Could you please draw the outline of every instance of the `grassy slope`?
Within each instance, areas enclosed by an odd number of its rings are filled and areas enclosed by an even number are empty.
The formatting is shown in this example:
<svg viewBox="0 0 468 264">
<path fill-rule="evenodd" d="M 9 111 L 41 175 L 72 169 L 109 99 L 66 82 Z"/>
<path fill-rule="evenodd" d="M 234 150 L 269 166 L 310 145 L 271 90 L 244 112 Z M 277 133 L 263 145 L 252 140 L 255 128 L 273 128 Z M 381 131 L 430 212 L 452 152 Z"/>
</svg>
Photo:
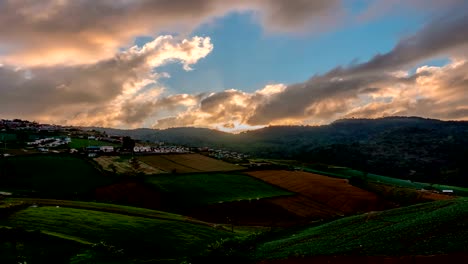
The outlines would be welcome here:
<svg viewBox="0 0 468 264">
<path fill-rule="evenodd" d="M 259 246 L 255 254 L 257 259 L 281 259 L 296 256 L 333 255 L 410 255 L 421 254 L 426 255 L 433 254 L 468 251 L 468 199 L 462 197 L 461 199 L 433 202 L 380 212 L 374 212 L 345 218 L 319 226 L 308 228 L 277 240 L 264 243 Z"/>
<path fill-rule="evenodd" d="M 152 219 L 98 211 L 59 207 L 31 207 L 11 215 L 6 219 L 0 221 L 0 225 L 12 227 L 20 227 L 29 230 L 40 230 L 47 234 L 82 242 L 98 243 L 103 242 L 123 249 L 127 256 L 136 256 L 141 259 L 179 259 L 184 256 L 194 256 L 199 254 L 205 249 L 207 244 L 223 237 L 231 237 L 231 233 L 202 225 L 181 221 L 177 221 L 166 219 Z"/>
<path fill-rule="evenodd" d="M 222 202 L 226 202 L 287 195 L 292 195 L 292 193 L 268 184 L 249 176 L 237 173 L 226 174 L 222 173 L 213 173 L 209 174 L 160 175 L 146 178 L 148 182 L 156 186 L 169 196 L 171 201 L 175 206 L 184 207 L 204 205 Z"/>
<path fill-rule="evenodd" d="M 9 190 L 16 191 L 20 190 L 29 193 L 33 193 L 37 196 L 56 198 L 66 198 L 84 195 L 93 191 L 96 187 L 106 185 L 112 183 L 112 179 L 104 176 L 89 163 L 82 159 L 69 156 L 47 155 L 33 155 L 29 156 L 22 156 L 10 157 L 0 162 L 4 162 L 0 166 L 3 167 L 3 171 L 6 175 L 3 182 L 4 189 Z"/>
<path fill-rule="evenodd" d="M 156 218 L 163 219 L 184 221 L 188 221 L 186 217 L 176 214 L 161 211 L 129 206 L 114 204 L 92 202 L 74 201 L 62 200 L 48 199 L 26 198 L 6 198 L 3 203 L 0 203 L 0 210 L 5 207 L 8 207 L 8 205 L 17 205 L 22 204 L 33 205 L 56 206 L 90 210 L 98 211 L 121 214 L 133 216 L 139 216 L 149 218 Z"/>
</svg>

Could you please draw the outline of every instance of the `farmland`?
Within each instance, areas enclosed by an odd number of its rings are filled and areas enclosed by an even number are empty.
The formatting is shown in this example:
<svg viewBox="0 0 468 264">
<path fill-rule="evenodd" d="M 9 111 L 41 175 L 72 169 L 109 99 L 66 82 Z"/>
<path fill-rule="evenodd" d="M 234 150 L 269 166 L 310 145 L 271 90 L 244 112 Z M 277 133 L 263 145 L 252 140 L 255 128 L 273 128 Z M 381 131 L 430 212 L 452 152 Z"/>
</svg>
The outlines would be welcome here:
<svg viewBox="0 0 468 264">
<path fill-rule="evenodd" d="M 245 200 L 256 200 L 261 198 L 292 195 L 292 193 L 268 184 L 247 175 L 236 173 L 227 174 L 223 173 L 207 173 L 205 174 L 160 175 L 147 177 L 147 182 L 160 189 L 169 207 L 180 208 L 187 208 L 197 206 L 202 206 L 217 203 Z"/>
<path fill-rule="evenodd" d="M 255 254 L 257 259 L 283 259 L 294 256 L 299 257 L 305 257 L 317 255 L 326 255 L 330 256 L 343 255 L 373 256 L 382 255 L 391 256 L 414 255 L 423 255 L 468 252 L 468 224 L 465 220 L 468 216 L 468 202 L 466 198 L 446 201 L 439 201 L 379 212 L 373 212 L 355 216 L 351 216 L 322 225 L 308 228 L 295 232 L 259 245 Z"/>
<path fill-rule="evenodd" d="M 135 161 L 139 164 L 136 167 L 130 163 L 130 158 L 125 158 L 113 156 L 101 156 L 93 159 L 104 169 L 110 172 L 114 172 L 120 174 L 132 174 L 138 173 L 149 174 L 153 174 L 164 173 L 160 170 L 146 164 L 146 163 L 139 161 Z"/>
<path fill-rule="evenodd" d="M 370 173 L 362 173 L 364 172 L 342 167 L 336 167 L 330 166 L 328 167 L 320 167 L 320 169 L 304 168 L 305 171 L 327 175 L 334 177 L 349 179 L 354 178 L 361 178 L 365 176 L 366 181 L 406 188 L 419 189 L 417 190 L 426 189 L 430 190 L 433 189 L 440 191 L 447 189 L 453 190 L 456 195 L 464 196 L 468 196 L 468 188 L 438 184 L 432 184 L 394 178 Z"/>
<path fill-rule="evenodd" d="M 222 161 L 211 158 L 198 154 L 170 154 L 168 155 L 162 155 L 140 156 L 137 158 L 141 161 L 159 170 L 167 172 L 178 173 L 210 172 L 235 171 L 244 169 L 243 167 Z"/>
<path fill-rule="evenodd" d="M 28 155 L 26 156 L 20 156 L 10 157 L 0 160 L 0 173 L 3 179 L 2 184 L 2 189 L 12 191 L 16 193 L 31 194 L 42 197 L 59 198 L 87 197 L 94 192 L 95 188 L 112 183 L 114 180 L 103 175 L 97 170 L 87 161 L 76 157 L 56 155 Z"/>
<path fill-rule="evenodd" d="M 178 216 L 174 219 L 166 218 L 150 218 L 91 210 L 71 208 L 45 206 L 43 207 L 32 207 L 19 211 L 0 221 L 0 225 L 16 228 L 24 228 L 28 230 L 38 230 L 43 233 L 77 242 L 83 245 L 101 243 L 119 249 L 124 249 L 122 258 L 128 258 L 127 263 L 134 258 L 153 261 L 164 260 L 170 263 L 179 263 L 185 257 L 195 256 L 203 252 L 207 244 L 224 237 L 231 237 L 232 233 L 207 226 L 180 220 Z"/>
<path fill-rule="evenodd" d="M 353 213 L 384 209 L 386 205 L 385 201 L 381 199 L 375 194 L 350 185 L 347 180 L 333 178 L 305 172 L 293 171 L 281 171 L 263 171 L 249 172 L 248 174 L 269 183 L 299 194 L 299 196 L 293 197 L 286 197 L 271 199 L 271 202 L 299 215 L 306 217 L 321 219 L 341 215 L 348 215 Z"/>
</svg>

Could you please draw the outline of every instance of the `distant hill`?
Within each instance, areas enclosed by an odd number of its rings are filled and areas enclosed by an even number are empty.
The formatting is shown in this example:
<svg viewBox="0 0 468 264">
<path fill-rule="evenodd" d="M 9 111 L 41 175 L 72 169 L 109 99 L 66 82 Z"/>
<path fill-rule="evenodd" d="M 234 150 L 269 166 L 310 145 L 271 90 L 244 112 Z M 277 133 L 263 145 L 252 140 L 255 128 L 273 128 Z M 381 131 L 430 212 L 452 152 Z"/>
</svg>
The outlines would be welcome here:
<svg viewBox="0 0 468 264">
<path fill-rule="evenodd" d="M 468 121 L 444 121 L 414 117 L 387 117 L 376 119 L 342 119 L 325 126 L 272 126 L 257 130 L 244 132 L 239 134 L 231 134 L 204 128 L 174 128 L 163 130 L 142 129 L 130 130 L 123 130 L 94 128 L 109 134 L 127 135 L 140 140 L 160 141 L 191 146 L 205 146 L 242 152 L 257 157 L 283 159 L 294 159 L 306 162 L 317 162 L 340 165 L 384 175 L 414 180 L 423 181 L 454 184 L 468 186 Z"/>
</svg>

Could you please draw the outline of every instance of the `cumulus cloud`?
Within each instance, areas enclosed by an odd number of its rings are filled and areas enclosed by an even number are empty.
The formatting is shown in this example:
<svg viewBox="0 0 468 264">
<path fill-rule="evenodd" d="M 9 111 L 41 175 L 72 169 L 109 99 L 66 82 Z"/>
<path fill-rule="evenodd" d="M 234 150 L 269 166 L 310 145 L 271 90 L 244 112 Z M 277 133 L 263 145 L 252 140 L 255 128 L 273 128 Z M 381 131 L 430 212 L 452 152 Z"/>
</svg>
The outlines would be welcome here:
<svg viewBox="0 0 468 264">
<path fill-rule="evenodd" d="M 196 96 L 188 95 L 179 95 L 161 98 L 164 89 L 158 85 L 157 81 L 161 76 L 152 70 L 170 61 L 180 61 L 186 69 L 209 54 L 213 48 L 209 38 L 196 37 L 178 42 L 170 36 L 161 36 L 141 47 L 132 47 L 116 55 L 111 59 L 100 61 L 94 64 L 47 67 L 42 66 L 23 68 L 6 65 L 0 67 L 1 92 L 0 103 L 0 112 L 6 116 L 21 116 L 33 119 L 46 120 L 53 120 L 71 124 L 118 126 L 122 124 L 131 125 L 140 124 L 147 117 L 162 109 L 172 109 L 177 106 L 187 107 L 193 104 Z"/>
<path fill-rule="evenodd" d="M 214 50 L 209 37 L 184 38 L 169 36 L 160 36 L 140 47 L 128 45 L 136 36 L 153 35 L 162 30 L 189 31 L 201 23 L 230 12 L 252 12 L 268 31 L 292 31 L 333 25 L 329 18 L 344 13 L 341 1 L 282 1 L 278 0 L 230 1 L 201 0 L 187 1 L 168 0 L 70 1 L 65 0 L 31 1 L 0 1 L 0 111 L 4 117 L 18 117 L 65 124 L 131 127 L 150 126 L 161 128 L 184 126 L 200 126 L 231 130 L 251 128 L 274 124 L 322 124 L 344 117 L 378 117 L 384 115 L 419 115 L 445 119 L 468 119 L 468 101 L 466 90 L 468 83 L 468 66 L 466 54 L 468 43 L 468 36 L 465 32 L 468 25 L 467 4 L 456 0 L 443 4 L 431 0 L 428 6 L 458 6 L 423 27 L 419 32 L 405 37 L 388 53 L 378 55 L 366 62 L 345 67 L 337 67 L 324 74 L 315 76 L 304 82 L 290 85 L 272 84 L 250 93 L 234 89 L 207 94 L 168 94 L 158 80 L 167 76 L 157 71 L 158 67 L 172 61 L 179 62 L 185 70 L 191 70 L 193 65 Z M 420 67 L 413 73 L 412 68 L 424 61 L 439 56 L 454 58 L 448 65 L 441 67 Z M 420 0 L 410 0 L 413 6 L 422 5 Z"/>
<path fill-rule="evenodd" d="M 250 125 L 327 123 L 341 117 L 378 117 L 388 115 L 417 115 L 445 119 L 460 119 L 467 118 L 468 100 L 466 91 L 468 74 L 466 56 L 468 37 L 465 31 L 468 25 L 468 16 L 464 9 L 460 9 L 433 21 L 415 34 L 404 38 L 388 53 L 378 55 L 366 62 L 345 67 L 338 67 L 325 74 L 315 76 L 305 82 L 282 87 L 265 96 L 265 91 L 271 91 L 271 86 L 251 94 L 233 90 L 212 94 L 200 101 L 200 107 L 157 123 L 156 126 L 167 126 L 172 122 L 178 125 L 204 125 L 241 123 Z M 451 63 L 443 67 L 419 67 L 413 75 L 410 69 L 419 63 L 438 56 L 443 56 L 455 58 Z"/>
<path fill-rule="evenodd" d="M 466 12 L 452 13 L 444 19 L 436 20 L 429 24 L 416 34 L 403 39 L 388 53 L 376 56 L 367 62 L 351 66 L 347 68 L 338 67 L 323 75 L 313 77 L 306 82 L 288 86 L 284 91 L 278 94 L 268 102 L 257 107 L 254 114 L 248 121 L 252 124 L 262 124 L 269 123 L 278 119 L 291 118 L 306 119 L 311 117 L 324 118 L 335 118 L 345 113 L 351 107 L 355 106 L 355 101 L 381 89 L 390 85 L 396 86 L 410 84 L 415 77 L 398 77 L 394 72 L 401 70 L 406 71 L 413 66 L 425 60 L 441 55 L 449 56 L 467 50 L 468 36 L 465 32 L 468 22 L 468 16 Z M 432 74 L 427 70 L 424 74 Z"/>
<path fill-rule="evenodd" d="M 126 47 L 138 36 L 154 36 L 161 32 L 189 32 L 201 24 L 231 12 L 254 12 L 267 30 L 284 32 L 303 29 L 324 28 L 326 24 L 335 23 L 331 18 L 340 10 L 339 0 L 316 1 L 248 0 L 230 1 L 208 0 L 102 0 L 98 1 L 90 0 L 45 0 L 41 1 L 19 0 L 14 1 L 0 0 L 0 62 L 25 66 L 38 65 L 75 64 L 92 63 L 111 58 L 119 48 Z"/>
</svg>

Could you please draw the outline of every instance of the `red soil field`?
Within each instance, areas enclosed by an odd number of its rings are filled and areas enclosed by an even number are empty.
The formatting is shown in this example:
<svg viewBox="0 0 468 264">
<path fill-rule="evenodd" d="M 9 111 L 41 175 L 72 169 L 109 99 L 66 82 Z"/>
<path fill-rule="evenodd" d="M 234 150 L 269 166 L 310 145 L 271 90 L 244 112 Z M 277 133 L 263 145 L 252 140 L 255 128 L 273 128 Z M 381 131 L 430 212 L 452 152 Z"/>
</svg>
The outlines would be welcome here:
<svg viewBox="0 0 468 264">
<path fill-rule="evenodd" d="M 290 191 L 298 193 L 298 196 L 287 197 L 283 197 L 268 199 L 272 203 L 278 205 L 287 210 L 300 216 L 313 219 L 323 219 L 333 217 L 339 215 L 347 215 L 378 210 L 382 210 L 388 207 L 388 202 L 371 192 L 356 187 L 349 184 L 347 179 L 338 179 L 311 173 L 298 171 L 279 171 L 261 171 L 249 172 L 248 174 L 271 184 L 279 186 Z"/>
<path fill-rule="evenodd" d="M 236 226 L 267 226 L 271 227 L 280 226 L 289 226 L 300 223 L 305 223 L 304 219 L 297 215 L 286 210 L 282 207 L 269 202 L 270 199 L 260 199 L 260 200 L 232 202 L 215 204 L 194 209 L 186 213 L 191 217 L 208 222 L 223 224 L 232 224 Z"/>
<path fill-rule="evenodd" d="M 233 164 L 218 160 L 198 154 L 167 154 L 162 155 L 157 155 L 139 156 L 137 159 L 157 169 L 168 172 L 186 173 L 203 172 L 209 172 L 232 171 L 240 170 L 244 169 L 243 167 Z"/>
<path fill-rule="evenodd" d="M 95 197 L 97 201 L 104 202 L 111 202 L 124 204 L 154 209 L 159 209 L 161 206 L 161 196 L 159 192 L 157 192 L 138 182 L 130 181 L 125 181 L 113 184 L 108 186 L 97 188 L 95 192 Z"/>
</svg>

